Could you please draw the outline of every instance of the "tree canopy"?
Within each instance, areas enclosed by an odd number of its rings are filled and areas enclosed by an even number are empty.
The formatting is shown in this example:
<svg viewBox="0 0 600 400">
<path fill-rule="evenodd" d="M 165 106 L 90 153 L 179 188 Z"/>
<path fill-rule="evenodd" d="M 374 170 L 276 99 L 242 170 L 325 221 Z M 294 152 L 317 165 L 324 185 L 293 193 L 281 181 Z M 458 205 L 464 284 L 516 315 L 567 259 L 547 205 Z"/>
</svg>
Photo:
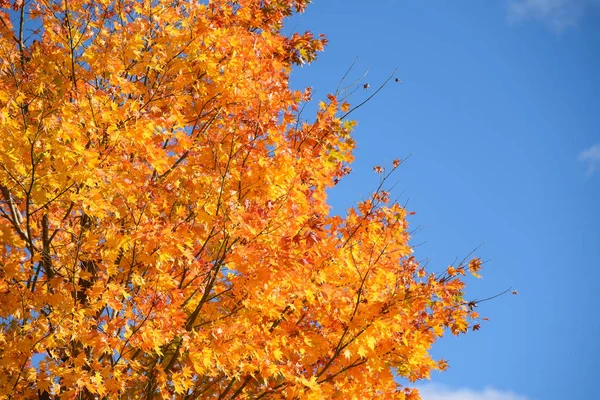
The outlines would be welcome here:
<svg viewBox="0 0 600 400">
<path fill-rule="evenodd" d="M 300 118 L 301 107 L 312 98 L 309 90 L 292 90 L 288 82 L 292 66 L 313 61 L 326 39 L 311 33 L 283 35 L 283 20 L 306 7 L 309 0 L 212 0 L 208 2 L 181 0 L 2 0 L 0 17 L 0 397 L 32 399 L 160 398 L 171 399 L 418 398 L 418 394 L 398 383 L 427 378 L 431 370 L 444 369 L 447 363 L 431 359 L 429 348 L 447 329 L 456 334 L 466 331 L 479 318 L 464 298 L 462 276 L 468 268 L 476 275 L 482 263 L 477 259 L 451 267 L 441 274 L 427 273 L 412 255 L 405 208 L 391 200 L 384 179 L 401 161 L 379 171 L 383 185 L 341 217 L 331 214 L 326 191 L 349 173 L 354 143 L 347 99 L 334 92 L 321 102 L 312 122 Z"/>
</svg>

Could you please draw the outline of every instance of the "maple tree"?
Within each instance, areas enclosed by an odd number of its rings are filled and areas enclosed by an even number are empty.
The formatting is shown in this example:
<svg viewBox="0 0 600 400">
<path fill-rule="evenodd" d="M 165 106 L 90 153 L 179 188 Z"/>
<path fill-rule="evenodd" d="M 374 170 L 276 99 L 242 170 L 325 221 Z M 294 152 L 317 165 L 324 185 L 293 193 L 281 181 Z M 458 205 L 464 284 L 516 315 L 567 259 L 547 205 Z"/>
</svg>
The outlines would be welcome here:
<svg viewBox="0 0 600 400">
<path fill-rule="evenodd" d="M 349 104 L 336 93 L 320 104 L 313 123 L 299 119 L 300 107 L 311 98 L 310 90 L 292 91 L 287 82 L 292 66 L 312 61 L 326 39 L 309 33 L 282 35 L 283 19 L 304 10 L 309 0 L 215 0 L 208 2 L 180 0 L 2 0 L 0 15 L 0 375 L 0 398 L 216 398 L 220 399 L 313 398 L 418 398 L 417 392 L 398 384 L 398 377 L 414 382 L 447 365 L 431 358 L 428 349 L 447 329 L 456 334 L 466 331 L 478 317 L 464 297 L 462 276 L 468 268 L 476 275 L 482 265 L 478 259 L 449 268 L 442 274 L 427 273 L 411 254 L 405 210 L 381 187 L 342 216 L 331 215 L 325 191 L 350 171 L 354 145 Z"/>
</svg>

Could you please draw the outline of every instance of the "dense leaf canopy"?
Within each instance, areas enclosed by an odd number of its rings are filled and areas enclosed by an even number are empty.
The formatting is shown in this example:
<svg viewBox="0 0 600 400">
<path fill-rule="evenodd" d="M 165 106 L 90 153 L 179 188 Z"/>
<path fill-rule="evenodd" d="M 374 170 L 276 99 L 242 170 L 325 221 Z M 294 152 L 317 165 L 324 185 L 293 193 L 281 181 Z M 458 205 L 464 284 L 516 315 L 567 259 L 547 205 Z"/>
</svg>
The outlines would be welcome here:
<svg viewBox="0 0 600 400">
<path fill-rule="evenodd" d="M 351 170 L 353 122 L 344 119 L 350 106 L 339 92 L 328 96 L 309 123 L 300 116 L 302 105 L 310 99 L 310 91 L 292 91 L 288 81 L 292 66 L 312 61 L 326 41 L 309 33 L 284 36 L 281 31 L 284 18 L 304 9 L 308 0 L 179 1 L 175 0 L 15 0 L 2 0 L 0 16 L 0 398 L 146 398 L 217 399 L 300 398 L 417 398 L 417 394 L 397 383 L 427 378 L 431 370 L 445 368 L 445 362 L 432 360 L 427 350 L 447 330 L 463 333 L 477 316 L 463 299 L 462 263 L 439 275 L 428 274 L 412 256 L 404 207 L 391 201 L 383 185 L 341 217 L 331 215 L 326 192 Z M 469 266 L 477 274 L 480 264 L 476 258 Z M 387 172 L 379 168 L 383 184 Z M 398 168 L 398 160 L 387 171 Z"/>
</svg>

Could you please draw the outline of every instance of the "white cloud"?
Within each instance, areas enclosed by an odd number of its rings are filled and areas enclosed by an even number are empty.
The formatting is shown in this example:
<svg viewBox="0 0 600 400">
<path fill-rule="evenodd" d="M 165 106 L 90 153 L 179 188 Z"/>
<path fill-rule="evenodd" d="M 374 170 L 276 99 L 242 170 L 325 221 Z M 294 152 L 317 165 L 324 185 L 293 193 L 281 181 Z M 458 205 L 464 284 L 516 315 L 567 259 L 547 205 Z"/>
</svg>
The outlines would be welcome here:
<svg viewBox="0 0 600 400">
<path fill-rule="evenodd" d="M 598 4 L 598 0 L 509 0 L 508 7 L 508 17 L 510 22 L 519 22 L 529 20 L 538 20 L 542 21 L 558 32 L 560 32 L 577 24 L 583 16 L 587 8 L 593 5 Z"/>
<path fill-rule="evenodd" d="M 422 400 L 528 400 L 528 398 L 509 391 L 500 391 L 492 388 L 488 388 L 479 391 L 471 389 L 455 389 L 436 384 L 426 384 L 418 387 Z"/>
<path fill-rule="evenodd" d="M 589 175 L 593 174 L 596 170 L 600 169 L 600 144 L 596 144 L 583 151 L 579 155 L 579 159 L 587 163 L 588 167 L 588 173 Z"/>
</svg>

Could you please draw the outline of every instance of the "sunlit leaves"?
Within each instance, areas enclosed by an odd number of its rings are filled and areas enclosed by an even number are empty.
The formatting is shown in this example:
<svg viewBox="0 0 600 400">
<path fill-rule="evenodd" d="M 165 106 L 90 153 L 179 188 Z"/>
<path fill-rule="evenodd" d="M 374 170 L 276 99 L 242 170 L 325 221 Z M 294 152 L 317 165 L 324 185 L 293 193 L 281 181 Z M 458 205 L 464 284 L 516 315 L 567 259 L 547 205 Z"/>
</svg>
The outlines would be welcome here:
<svg viewBox="0 0 600 400">
<path fill-rule="evenodd" d="M 78 1 L 19 3 L 27 22 L 39 26 L 26 38 L 4 9 L 0 26 L 0 191 L 0 394 L 28 398 L 48 396 L 126 398 L 416 398 L 416 392 L 403 390 L 393 377 L 418 380 L 447 365 L 430 359 L 429 348 L 446 331 L 463 334 L 477 316 L 463 297 L 465 267 L 478 276 L 480 259 L 448 268 L 443 275 L 428 274 L 411 253 L 406 210 L 385 191 L 386 180 L 402 161 L 374 168 L 381 186 L 342 216 L 331 216 L 326 191 L 351 171 L 354 121 L 340 120 L 352 107 L 332 94 L 321 102 L 312 123 L 300 116 L 303 104 L 311 99 L 310 90 L 292 91 L 287 84 L 292 66 L 312 61 L 326 40 L 308 33 L 282 34 L 283 19 L 306 7 L 306 0 L 254 1 Z"/>
</svg>

